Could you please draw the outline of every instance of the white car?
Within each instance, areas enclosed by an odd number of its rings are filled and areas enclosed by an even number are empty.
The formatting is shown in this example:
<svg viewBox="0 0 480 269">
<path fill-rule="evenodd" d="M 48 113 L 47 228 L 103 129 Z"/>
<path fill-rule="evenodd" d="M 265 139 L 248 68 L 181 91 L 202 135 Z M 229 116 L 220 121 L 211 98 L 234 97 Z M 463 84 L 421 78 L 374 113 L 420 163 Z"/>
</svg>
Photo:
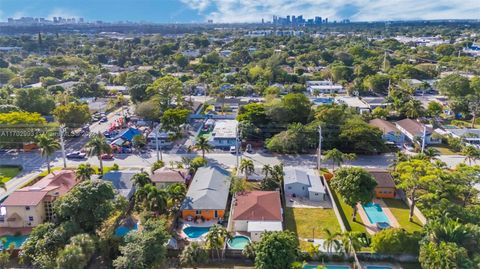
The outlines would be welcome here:
<svg viewBox="0 0 480 269">
<path fill-rule="evenodd" d="M 235 153 L 233 154 L 237 153 L 236 146 L 230 146 L 230 151 L 229 149 L 230 153 Z"/>
</svg>

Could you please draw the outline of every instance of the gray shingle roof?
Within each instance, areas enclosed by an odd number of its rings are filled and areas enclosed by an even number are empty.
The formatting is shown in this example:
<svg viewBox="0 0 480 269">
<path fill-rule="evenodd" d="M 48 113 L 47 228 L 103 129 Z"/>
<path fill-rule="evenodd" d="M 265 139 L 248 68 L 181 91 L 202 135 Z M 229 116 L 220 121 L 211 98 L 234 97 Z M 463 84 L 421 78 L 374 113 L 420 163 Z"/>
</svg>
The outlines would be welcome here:
<svg viewBox="0 0 480 269">
<path fill-rule="evenodd" d="M 129 199 L 133 195 L 134 191 L 133 182 L 132 184 L 132 179 L 134 175 L 140 172 L 141 171 L 111 171 L 109 172 L 104 174 L 102 178 L 103 180 L 111 182 L 115 190 L 116 189 L 117 190 L 119 194 Z"/>
<path fill-rule="evenodd" d="M 200 167 L 197 171 L 191 183 L 187 192 L 186 197 L 182 205 L 182 209 L 186 209 L 201 210 L 201 209 L 214 210 L 225 209 L 226 207 L 229 191 L 230 183 L 228 171 L 216 166 L 209 167 Z"/>
</svg>

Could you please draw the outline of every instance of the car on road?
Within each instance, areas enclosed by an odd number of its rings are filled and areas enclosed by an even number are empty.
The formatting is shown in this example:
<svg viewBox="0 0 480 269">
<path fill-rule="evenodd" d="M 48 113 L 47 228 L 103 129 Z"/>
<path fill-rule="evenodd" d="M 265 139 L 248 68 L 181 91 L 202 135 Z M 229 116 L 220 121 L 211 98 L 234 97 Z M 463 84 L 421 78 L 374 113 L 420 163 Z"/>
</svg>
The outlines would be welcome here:
<svg viewBox="0 0 480 269">
<path fill-rule="evenodd" d="M 114 155 L 112 154 L 102 154 L 101 156 L 102 160 L 110 160 L 114 159 Z"/>
<path fill-rule="evenodd" d="M 105 117 L 102 117 L 100 120 L 100 122 L 106 122 L 109 120 Z"/>
<path fill-rule="evenodd" d="M 236 154 L 237 150 L 236 151 L 236 146 L 231 146 L 229 152 L 230 150 L 230 153 Z"/>
<path fill-rule="evenodd" d="M 86 153 L 78 151 L 73 151 L 73 152 L 66 154 L 66 157 L 70 159 L 82 159 L 86 157 Z"/>
</svg>

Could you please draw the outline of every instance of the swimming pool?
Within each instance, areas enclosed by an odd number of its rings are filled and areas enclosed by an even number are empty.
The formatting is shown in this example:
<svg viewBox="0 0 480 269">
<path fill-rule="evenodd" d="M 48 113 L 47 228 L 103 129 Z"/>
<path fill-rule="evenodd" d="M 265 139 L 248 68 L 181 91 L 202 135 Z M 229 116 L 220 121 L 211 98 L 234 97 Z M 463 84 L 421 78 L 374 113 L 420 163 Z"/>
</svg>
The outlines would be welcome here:
<svg viewBox="0 0 480 269">
<path fill-rule="evenodd" d="M 121 226 L 117 227 L 115 230 L 115 235 L 121 237 L 125 236 L 126 234 L 132 230 L 136 230 L 138 229 L 138 225 L 135 223 L 133 227 Z"/>
<path fill-rule="evenodd" d="M 1 236 L 0 239 L 1 244 L 2 242 L 3 248 L 4 249 L 8 249 L 12 243 L 13 244 L 14 244 L 16 249 L 22 248 L 21 247 L 28 237 L 28 235 L 23 235 L 15 236 L 11 235 L 7 235 L 5 236 Z"/>
<path fill-rule="evenodd" d="M 190 238 L 195 239 L 200 237 L 207 233 L 209 233 L 208 232 L 210 228 L 208 227 L 201 227 L 189 226 L 185 228 L 184 227 L 183 232 Z"/>
<path fill-rule="evenodd" d="M 363 207 L 370 222 L 373 224 L 384 222 L 390 224 L 390 221 L 388 217 L 385 213 L 380 205 L 372 202 L 363 205 Z"/>
<path fill-rule="evenodd" d="M 331 104 L 334 102 L 334 98 L 322 97 L 317 98 L 313 99 L 313 101 L 316 105 L 320 105 Z"/>
<path fill-rule="evenodd" d="M 247 244 L 248 245 L 250 242 L 250 238 L 240 235 L 239 236 L 235 236 L 230 239 L 227 243 L 228 243 L 229 248 L 234 249 L 243 250 Z"/>
<path fill-rule="evenodd" d="M 324 267 L 328 269 L 350 269 L 350 267 L 348 266 L 331 265 L 330 265 L 321 265 Z M 305 269 L 317 269 L 317 266 L 319 265 L 306 265 L 302 268 Z"/>
</svg>

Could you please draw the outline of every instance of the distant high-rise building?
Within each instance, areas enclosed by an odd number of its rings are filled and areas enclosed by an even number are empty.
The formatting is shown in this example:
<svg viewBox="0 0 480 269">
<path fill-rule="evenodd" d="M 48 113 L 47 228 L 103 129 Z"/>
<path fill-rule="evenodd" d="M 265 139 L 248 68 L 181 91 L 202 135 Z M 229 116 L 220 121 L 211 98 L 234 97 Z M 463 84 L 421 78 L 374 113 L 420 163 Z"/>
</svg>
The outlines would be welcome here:
<svg viewBox="0 0 480 269">
<path fill-rule="evenodd" d="M 322 17 L 316 16 L 314 22 L 316 25 L 323 23 L 322 22 Z"/>
<path fill-rule="evenodd" d="M 78 22 L 80 23 L 84 23 L 84 18 L 79 18 Z"/>
<path fill-rule="evenodd" d="M 289 23 L 291 22 L 290 17 L 290 15 L 287 15 L 286 18 L 286 22 Z"/>
</svg>

